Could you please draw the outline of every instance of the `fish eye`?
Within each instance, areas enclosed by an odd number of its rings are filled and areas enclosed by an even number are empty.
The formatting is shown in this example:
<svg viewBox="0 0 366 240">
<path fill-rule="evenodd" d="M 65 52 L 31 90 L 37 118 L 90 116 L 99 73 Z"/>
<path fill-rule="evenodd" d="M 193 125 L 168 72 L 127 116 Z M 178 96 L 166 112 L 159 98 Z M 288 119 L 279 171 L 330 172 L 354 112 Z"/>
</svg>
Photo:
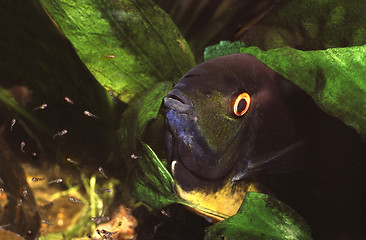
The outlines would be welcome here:
<svg viewBox="0 0 366 240">
<path fill-rule="evenodd" d="M 250 105 L 251 99 L 250 95 L 248 93 L 244 92 L 244 93 L 239 94 L 235 100 L 233 108 L 233 111 L 236 116 L 243 116 L 248 110 Z"/>
</svg>

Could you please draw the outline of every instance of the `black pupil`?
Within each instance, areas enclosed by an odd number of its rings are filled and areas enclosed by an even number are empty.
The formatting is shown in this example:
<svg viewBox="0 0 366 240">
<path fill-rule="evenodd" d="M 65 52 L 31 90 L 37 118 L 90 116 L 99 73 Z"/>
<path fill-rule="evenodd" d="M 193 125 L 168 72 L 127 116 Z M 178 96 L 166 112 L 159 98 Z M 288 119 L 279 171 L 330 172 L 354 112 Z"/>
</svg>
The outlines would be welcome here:
<svg viewBox="0 0 366 240">
<path fill-rule="evenodd" d="M 237 108 L 237 112 L 240 114 L 246 107 L 247 103 L 245 99 L 241 99 L 238 104 Z"/>
</svg>

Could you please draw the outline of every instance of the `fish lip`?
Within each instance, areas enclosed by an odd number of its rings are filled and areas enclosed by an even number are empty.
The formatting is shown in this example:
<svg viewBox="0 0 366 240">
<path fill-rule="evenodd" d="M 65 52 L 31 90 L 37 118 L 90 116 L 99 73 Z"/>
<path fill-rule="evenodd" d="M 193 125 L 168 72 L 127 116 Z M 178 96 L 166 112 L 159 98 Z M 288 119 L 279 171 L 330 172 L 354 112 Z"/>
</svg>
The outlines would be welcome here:
<svg viewBox="0 0 366 240">
<path fill-rule="evenodd" d="M 163 100 L 163 107 L 166 113 L 170 110 L 174 111 L 179 114 L 187 114 L 190 118 L 191 120 L 196 121 L 197 121 L 197 114 L 193 107 L 192 102 L 188 96 L 182 91 L 179 89 L 173 88 Z"/>
<path fill-rule="evenodd" d="M 174 98 L 168 96 L 164 98 L 164 108 L 166 109 L 170 109 L 175 111 L 178 113 L 193 113 L 193 109 L 191 105 L 187 104 L 185 104 L 182 102 Z"/>
<path fill-rule="evenodd" d="M 181 90 L 180 90 L 178 85 L 176 85 L 168 94 L 166 97 L 167 98 L 175 99 L 183 104 L 190 105 L 192 105 L 191 99 Z"/>
</svg>

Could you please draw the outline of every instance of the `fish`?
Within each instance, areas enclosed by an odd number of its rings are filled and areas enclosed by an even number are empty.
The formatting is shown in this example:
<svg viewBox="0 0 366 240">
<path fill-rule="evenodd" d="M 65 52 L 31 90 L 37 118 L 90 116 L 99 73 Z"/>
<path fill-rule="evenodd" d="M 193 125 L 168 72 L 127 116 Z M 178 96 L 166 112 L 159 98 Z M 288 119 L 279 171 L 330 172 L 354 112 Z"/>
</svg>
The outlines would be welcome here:
<svg viewBox="0 0 366 240">
<path fill-rule="evenodd" d="M 73 164 L 78 165 L 79 163 L 75 161 L 70 158 L 66 158 L 67 161 Z"/>
<path fill-rule="evenodd" d="M 55 179 L 48 182 L 48 184 L 57 183 L 61 183 L 63 181 L 62 178 L 57 178 L 59 179 Z"/>
<path fill-rule="evenodd" d="M 26 144 L 23 140 L 20 145 L 20 149 L 24 154 L 25 150 L 24 149 Z"/>
<path fill-rule="evenodd" d="M 45 103 L 37 107 L 33 108 L 33 110 L 31 111 L 41 110 L 45 109 L 48 105 Z"/>
<path fill-rule="evenodd" d="M 26 187 L 23 187 L 23 189 L 22 193 L 24 198 L 26 199 L 28 195 L 28 191 Z"/>
<path fill-rule="evenodd" d="M 115 55 L 111 54 L 110 55 L 106 55 L 102 57 L 105 58 L 114 59 L 115 57 Z"/>
<path fill-rule="evenodd" d="M 72 101 L 69 97 L 65 96 L 64 99 L 65 101 L 71 105 L 73 105 L 74 104 L 73 99 Z"/>
<path fill-rule="evenodd" d="M 68 133 L 68 131 L 69 130 L 65 129 L 63 130 L 62 130 L 58 132 L 54 135 L 53 136 L 52 138 L 54 139 L 55 138 L 58 136 L 62 136 Z"/>
<path fill-rule="evenodd" d="M 99 118 L 99 117 L 91 113 L 90 111 L 86 110 L 82 113 L 85 113 L 83 114 L 89 117 L 98 118 Z"/>
<path fill-rule="evenodd" d="M 78 203 L 83 204 L 82 201 L 73 197 L 69 197 L 69 200 L 74 203 Z"/>
<path fill-rule="evenodd" d="M 34 182 L 45 180 L 45 178 L 32 177 L 31 181 L 32 180 Z"/>
<path fill-rule="evenodd" d="M 130 158 L 132 159 L 136 159 L 141 158 L 141 157 L 134 154 L 131 154 Z"/>
<path fill-rule="evenodd" d="M 54 224 L 46 220 L 41 220 L 41 224 L 42 223 L 47 225 L 47 227 L 53 225 L 54 225 Z"/>
<path fill-rule="evenodd" d="M 322 167 L 328 160 L 324 157 L 330 154 L 329 149 L 337 144 L 348 146 L 346 138 L 340 137 L 327 138 L 319 135 L 319 130 L 334 124 L 336 130 L 328 132 L 336 134 L 341 123 L 322 112 L 310 97 L 298 87 L 278 74 L 252 55 L 242 53 L 219 57 L 202 63 L 191 69 L 178 80 L 176 84 L 163 100 L 165 131 L 166 156 L 175 184 L 175 189 L 179 196 L 206 209 L 212 210 L 216 214 L 203 213 L 219 221 L 236 214 L 247 192 L 250 191 L 274 194 L 289 202 L 297 201 L 297 209 L 305 215 L 312 211 L 306 210 L 309 205 L 297 196 L 305 194 L 295 187 L 303 185 L 315 189 L 320 183 L 310 176 L 323 176 Z M 328 169 L 352 165 L 333 153 L 332 165 L 326 164 Z M 327 147 L 328 152 L 317 154 L 322 151 L 316 144 L 324 144 L 328 141 L 335 145 Z M 338 175 L 334 178 L 341 186 L 349 178 Z M 351 130 L 342 125 L 346 132 Z M 316 193 L 311 193 L 316 199 Z"/>
<path fill-rule="evenodd" d="M 98 167 L 98 171 L 102 174 L 104 178 L 108 179 L 108 178 L 105 173 L 102 167 Z"/>
<path fill-rule="evenodd" d="M 92 221 L 99 225 L 100 223 L 110 221 L 110 218 L 108 216 L 104 216 L 105 214 L 105 209 L 103 209 L 101 215 L 97 217 L 91 217 L 91 221 Z"/>
<path fill-rule="evenodd" d="M 13 131 L 14 125 L 16 124 L 16 120 L 14 117 L 11 121 L 10 131 Z"/>
</svg>

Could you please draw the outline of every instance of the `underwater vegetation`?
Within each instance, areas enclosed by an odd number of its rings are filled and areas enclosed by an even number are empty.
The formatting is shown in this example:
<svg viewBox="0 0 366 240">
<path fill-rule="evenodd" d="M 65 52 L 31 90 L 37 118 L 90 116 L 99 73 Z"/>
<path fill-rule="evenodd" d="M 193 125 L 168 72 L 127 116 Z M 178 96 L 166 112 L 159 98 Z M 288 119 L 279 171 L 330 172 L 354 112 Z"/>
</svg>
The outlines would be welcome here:
<svg viewBox="0 0 366 240">
<path fill-rule="evenodd" d="M 0 239 L 362 239 L 366 237 L 364 228 L 365 204 L 365 183 L 366 89 L 365 74 L 366 4 L 362 2 L 334 0 L 227 1 L 100 0 L 16 0 L 0 3 Z"/>
</svg>

